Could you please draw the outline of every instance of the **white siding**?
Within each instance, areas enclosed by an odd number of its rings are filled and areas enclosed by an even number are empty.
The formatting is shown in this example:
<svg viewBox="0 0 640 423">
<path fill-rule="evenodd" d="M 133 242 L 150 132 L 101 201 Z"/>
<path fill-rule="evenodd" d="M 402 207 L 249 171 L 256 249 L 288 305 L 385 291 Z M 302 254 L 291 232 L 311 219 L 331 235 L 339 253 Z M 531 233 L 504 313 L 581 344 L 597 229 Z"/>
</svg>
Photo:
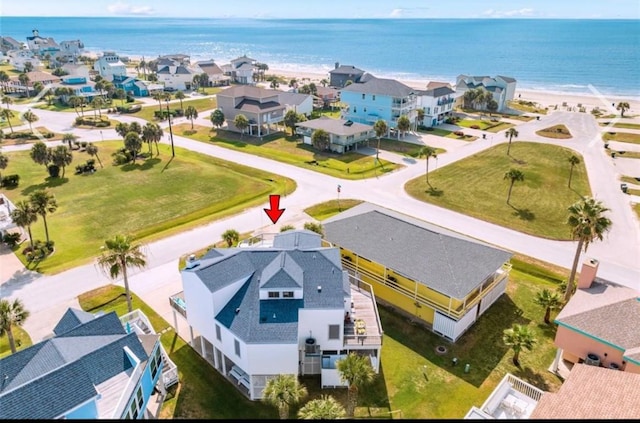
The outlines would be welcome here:
<svg viewBox="0 0 640 423">
<path fill-rule="evenodd" d="M 343 348 L 344 318 L 344 309 L 342 307 L 332 310 L 317 310 L 301 309 L 299 312 L 299 323 L 298 327 L 299 345 L 305 346 L 305 340 L 311 336 L 316 340 L 316 345 L 319 345 L 322 350 L 339 350 Z M 329 340 L 329 324 L 340 325 L 340 339 L 336 340 Z"/>
<path fill-rule="evenodd" d="M 508 278 L 505 278 L 489 292 L 484 296 L 480 303 L 479 315 L 481 315 L 502 295 L 505 291 Z"/>
<path fill-rule="evenodd" d="M 329 387 L 347 387 L 349 383 L 343 383 L 341 380 L 340 375 L 337 369 L 321 369 L 321 380 L 322 388 Z"/>
<path fill-rule="evenodd" d="M 189 324 L 208 340 L 213 343 L 215 337 L 213 295 L 193 272 L 183 270 L 182 275 L 184 296 L 184 300 L 187 306 L 187 320 Z"/>
<path fill-rule="evenodd" d="M 433 328 L 433 330 L 441 334 L 454 341 L 472 324 L 475 322 L 477 310 L 475 307 L 457 321 L 437 311 L 435 313 Z"/>
<path fill-rule="evenodd" d="M 472 325 L 476 320 L 477 313 L 477 309 L 478 308 L 474 307 L 458 321 L 455 327 L 454 336 L 454 340 L 457 340 L 460 335 L 465 332 L 468 327 Z"/>
<path fill-rule="evenodd" d="M 247 365 L 241 368 L 251 375 L 268 374 L 298 374 L 299 369 L 298 364 L 299 359 L 298 344 L 249 344 L 244 346 Z"/>
<path fill-rule="evenodd" d="M 222 310 L 231 299 L 238 291 L 244 284 L 247 281 L 248 277 L 247 277 L 222 288 L 216 291 L 213 297 L 213 305 L 214 307 L 213 314 L 211 314 L 211 319 L 220 311 Z"/>
</svg>

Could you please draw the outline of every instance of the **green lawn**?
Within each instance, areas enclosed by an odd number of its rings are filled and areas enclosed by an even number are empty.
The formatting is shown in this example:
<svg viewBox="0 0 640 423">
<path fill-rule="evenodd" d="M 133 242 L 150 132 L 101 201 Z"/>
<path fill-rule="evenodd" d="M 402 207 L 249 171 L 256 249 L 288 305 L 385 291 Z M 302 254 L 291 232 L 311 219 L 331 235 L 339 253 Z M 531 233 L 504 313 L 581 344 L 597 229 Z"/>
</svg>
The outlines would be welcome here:
<svg viewBox="0 0 640 423">
<path fill-rule="evenodd" d="M 333 216 L 341 212 L 349 209 L 362 203 L 362 200 L 348 199 L 342 199 L 338 200 L 336 199 L 317 204 L 307 208 L 303 211 L 315 219 L 321 221 Z"/>
<path fill-rule="evenodd" d="M 490 120 L 482 120 L 470 119 L 466 118 L 457 122 L 456 125 L 468 128 L 483 130 L 495 133 L 508 128 L 515 126 L 513 124 L 506 122 L 494 122 Z"/>
<path fill-rule="evenodd" d="M 0 117 L 0 129 L 4 129 L 6 128 L 10 133 L 11 131 L 11 127 L 14 127 L 23 125 L 27 122 L 23 122 L 20 118 L 20 114 L 17 110 L 13 110 L 9 109 L 13 112 L 13 117 L 11 117 L 8 122 L 4 117 Z"/>
<path fill-rule="evenodd" d="M 215 97 L 208 97 L 206 98 L 202 98 L 191 100 L 187 98 L 182 101 L 182 106 L 185 110 L 189 106 L 194 106 L 199 113 L 207 110 L 211 110 L 217 108 L 217 102 Z M 156 101 L 156 104 L 145 106 L 138 112 L 129 114 L 128 115 L 144 119 L 150 121 L 155 121 L 154 112 L 160 109 Z M 174 101 L 168 105 L 171 110 L 180 109 L 180 101 Z M 162 109 L 166 111 L 166 102 L 162 101 Z"/>
<path fill-rule="evenodd" d="M 3 145 L 16 145 L 30 143 L 34 143 L 41 140 L 39 138 L 35 139 L 18 138 L 14 139 L 10 139 L 5 136 L 2 142 Z M 41 134 L 49 133 L 49 132 L 53 133 L 53 137 L 45 139 L 47 141 L 54 141 L 62 139 L 62 134 L 52 132 L 45 127 L 41 126 L 37 126 L 32 129 L 37 130 Z M 14 133 L 33 133 L 33 131 L 26 129 L 27 130 L 14 131 Z"/>
<path fill-rule="evenodd" d="M 640 180 L 636 179 L 635 177 L 627 176 L 621 176 L 620 179 L 622 182 L 626 182 L 631 184 L 640 185 Z"/>
<path fill-rule="evenodd" d="M 536 103 L 530 101 L 520 100 L 515 100 L 507 102 L 508 107 L 512 109 L 521 111 L 526 112 L 536 113 L 546 115 L 547 111 L 546 109 L 537 107 Z"/>
<path fill-rule="evenodd" d="M 565 125 L 560 124 L 556 125 L 536 131 L 537 135 L 549 138 L 558 139 L 565 139 L 572 138 L 571 133 Z"/>
<path fill-rule="evenodd" d="M 454 133 L 456 132 L 450 132 L 449 134 L 445 135 L 445 137 L 464 141 L 474 141 L 478 139 L 478 137 L 473 135 L 465 134 L 463 136 L 459 136 Z"/>
<path fill-rule="evenodd" d="M 640 203 L 635 203 L 631 205 L 636 214 L 639 220 L 640 218 Z"/>
<path fill-rule="evenodd" d="M 396 139 L 383 139 L 380 140 L 380 149 L 414 158 L 418 158 L 424 145 L 400 141 Z M 378 144 L 376 138 L 369 141 L 369 147 L 376 148 Z M 436 154 L 442 154 L 446 152 L 446 150 L 442 148 L 436 148 Z"/>
<path fill-rule="evenodd" d="M 617 122 L 612 125 L 614 127 L 628 129 L 640 129 L 640 124 L 628 123 L 621 122 Z M 610 122 L 599 122 L 600 127 L 601 126 L 606 126 L 610 125 Z"/>
<path fill-rule="evenodd" d="M 453 132 L 445 129 L 444 129 L 433 127 L 429 128 L 431 129 L 420 130 L 418 131 L 422 133 L 434 135 L 446 137 L 448 135 L 452 133 Z"/>
<path fill-rule="evenodd" d="M 403 166 L 382 159 L 376 164 L 374 156 L 366 156 L 353 152 L 341 154 L 326 152 L 319 152 L 311 146 L 304 144 L 297 138 L 292 138 L 281 133 L 265 136 L 262 140 L 258 138 L 227 131 L 212 132 L 212 128 L 195 125 L 193 132 L 190 124 L 181 124 L 174 127 L 174 133 L 203 142 L 209 142 L 218 146 L 240 151 L 275 160 L 344 179 L 361 179 L 380 176 L 385 173 L 390 172 Z"/>
<path fill-rule="evenodd" d="M 554 339 L 556 326 L 543 324 L 544 310 L 531 301 L 536 292 L 544 288 L 554 289 L 566 275 L 566 271 L 559 274 L 534 262 L 519 260 L 516 256 L 506 292 L 457 342 L 453 344 L 383 307 L 379 307 L 384 336 L 381 357 L 381 372 L 374 382 L 360 391 L 356 417 L 389 417 L 392 410 L 395 417 L 423 419 L 462 418 L 473 405 L 480 406 L 506 373 L 511 373 L 544 390 L 555 392 L 560 386 L 560 379 L 547 371 L 555 355 Z M 176 336 L 172 328 L 161 336 L 162 343 L 179 370 L 180 384 L 170 390 L 170 394 L 161 411 L 160 418 L 225 418 L 240 419 L 273 418 L 277 415 L 274 409 L 258 401 L 249 401 L 225 380 L 188 345 Z M 115 311 L 120 315 L 126 313 L 126 301 L 121 287 L 110 285 L 79 296 L 81 308 L 87 311 Z M 533 350 L 521 352 L 521 368 L 512 365 L 512 352 L 502 343 L 502 331 L 514 323 L 529 325 L 536 334 L 537 342 Z M 300 378 L 309 391 L 308 400 L 317 398 L 322 394 L 332 395 L 344 405 L 346 401 L 346 389 L 321 389 L 318 375 Z M 149 318 L 157 332 L 170 325 L 133 294 L 133 306 L 142 310 Z M 443 344 L 449 350 L 443 355 L 436 354 L 435 347 Z M 460 363 L 453 368 L 450 360 L 456 356 Z M 470 364 L 470 373 L 464 373 L 464 366 Z M 298 407 L 292 407 L 291 416 L 295 415 Z"/>
<path fill-rule="evenodd" d="M 602 137 L 604 141 L 614 141 L 623 142 L 627 143 L 640 144 L 640 134 L 623 132 L 605 132 Z"/>
<path fill-rule="evenodd" d="M 188 229 L 238 212 L 248 207 L 263 203 L 270 194 L 295 191 L 295 183 L 291 180 L 277 175 L 210 157 L 176 147 L 176 158 L 171 162 L 170 145 L 160 145 L 161 156 L 118 167 L 112 165 L 111 153 L 122 146 L 122 141 L 99 142 L 99 156 L 106 167 L 90 175 L 74 175 L 75 166 L 90 158 L 85 152 L 74 152 L 74 162 L 67 168 L 65 178 L 49 179 L 44 166 L 37 165 L 29 158 L 29 151 L 5 153 L 11 158 L 6 172 L 19 174 L 21 178 L 19 187 L 4 191 L 14 203 L 40 188 L 48 188 L 56 197 L 60 208 L 47 218 L 51 239 L 55 241 L 56 253 L 39 263 L 37 271 L 53 273 L 85 263 L 97 255 L 104 240 L 118 233 L 128 233 L 136 238 L 147 241 Z M 42 222 L 40 218 L 32 227 L 34 239 L 45 240 Z"/>
<path fill-rule="evenodd" d="M 32 345 L 31 339 L 27 332 L 21 327 L 16 326 L 12 326 L 12 331 L 17 352 Z M 6 357 L 11 354 L 10 345 L 6 334 L 0 337 L 0 358 Z"/>
<path fill-rule="evenodd" d="M 621 150 L 611 150 L 610 148 L 610 152 L 616 152 L 616 158 L 628 158 L 639 159 L 640 157 L 640 152 Z"/>
<path fill-rule="evenodd" d="M 566 224 L 567 208 L 584 196 L 591 195 L 586 171 L 582 162 L 574 168 L 571 188 L 567 187 L 570 168 L 568 158 L 575 152 L 559 146 L 519 141 L 512 144 L 510 156 L 506 154 L 507 144 L 498 145 L 470 157 L 440 168 L 429 174 L 430 188 L 423 175 L 410 181 L 405 186 L 405 190 L 414 198 L 466 214 L 487 221 L 529 234 L 546 238 L 565 240 L 570 239 L 570 231 Z M 515 182 L 509 206 L 506 202 L 510 182 L 502 177 L 512 167 L 524 172 L 524 182 Z"/>
</svg>

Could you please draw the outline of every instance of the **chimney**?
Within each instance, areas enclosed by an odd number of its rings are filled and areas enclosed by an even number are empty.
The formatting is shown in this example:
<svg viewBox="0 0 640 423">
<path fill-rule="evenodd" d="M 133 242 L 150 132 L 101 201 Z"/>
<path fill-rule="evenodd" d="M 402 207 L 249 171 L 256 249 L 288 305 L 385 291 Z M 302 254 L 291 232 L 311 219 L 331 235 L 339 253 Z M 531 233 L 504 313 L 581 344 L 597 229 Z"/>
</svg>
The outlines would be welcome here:
<svg viewBox="0 0 640 423">
<path fill-rule="evenodd" d="M 339 67 L 339 62 L 335 62 L 335 69 L 338 69 Z"/>
<path fill-rule="evenodd" d="M 577 283 L 577 289 L 587 289 L 591 287 L 591 285 L 595 278 L 597 273 L 599 262 L 595 259 L 592 258 L 587 260 L 583 263 Z"/>
<path fill-rule="evenodd" d="M 195 254 L 192 254 L 188 257 L 185 268 L 187 269 L 191 269 L 197 267 L 200 263 L 200 261 L 196 259 L 196 258 Z"/>
</svg>

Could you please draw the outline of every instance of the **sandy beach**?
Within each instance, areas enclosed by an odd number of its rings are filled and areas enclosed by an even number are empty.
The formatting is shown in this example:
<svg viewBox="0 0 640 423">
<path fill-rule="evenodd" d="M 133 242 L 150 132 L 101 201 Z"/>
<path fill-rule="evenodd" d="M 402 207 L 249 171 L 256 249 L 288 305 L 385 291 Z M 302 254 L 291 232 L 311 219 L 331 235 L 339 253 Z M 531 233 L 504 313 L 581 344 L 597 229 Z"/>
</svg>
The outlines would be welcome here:
<svg viewBox="0 0 640 423">
<path fill-rule="evenodd" d="M 592 95 L 586 95 L 537 90 L 529 90 L 516 88 L 515 98 L 520 100 L 531 101 L 538 104 L 542 107 L 548 107 L 552 109 L 558 104 L 558 110 L 564 110 L 563 103 L 568 107 L 577 107 L 580 103 L 589 113 L 595 106 L 602 110 L 607 110 L 611 113 L 618 114 L 614 105 L 621 101 L 625 101 L 629 103 L 630 109 L 625 113 L 631 115 L 640 114 L 640 98 L 636 98 L 613 96 L 606 96 L 602 95 L 595 90 Z M 317 84 L 323 79 L 328 79 L 328 74 L 321 73 L 299 72 L 290 70 L 274 69 L 269 68 L 268 74 L 285 76 L 287 78 L 295 78 L 304 83 L 308 83 L 313 82 Z M 421 89 L 425 89 L 430 80 L 409 80 L 397 79 L 412 88 Z M 444 81 L 452 83 L 455 81 Z"/>
</svg>

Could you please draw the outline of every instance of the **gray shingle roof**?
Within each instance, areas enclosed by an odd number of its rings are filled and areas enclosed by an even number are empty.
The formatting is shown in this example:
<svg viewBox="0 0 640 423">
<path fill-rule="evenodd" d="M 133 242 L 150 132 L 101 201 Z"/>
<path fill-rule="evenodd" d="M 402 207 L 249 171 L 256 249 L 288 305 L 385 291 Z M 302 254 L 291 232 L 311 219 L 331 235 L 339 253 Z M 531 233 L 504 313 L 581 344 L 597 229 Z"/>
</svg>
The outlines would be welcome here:
<svg viewBox="0 0 640 423">
<path fill-rule="evenodd" d="M 60 321 L 55 327 L 53 331 L 57 336 L 72 329 L 83 323 L 87 322 L 94 319 L 93 314 L 80 310 L 69 308 L 64 314 Z"/>
<path fill-rule="evenodd" d="M 514 82 L 516 82 L 516 80 L 515 78 L 501 75 L 496 76 L 502 78 L 505 82 L 509 83 Z"/>
<path fill-rule="evenodd" d="M 235 108 L 239 110 L 255 113 L 264 112 L 268 111 L 281 109 L 285 108 L 285 106 L 275 101 L 261 102 L 255 100 L 247 99 L 243 99 Z"/>
<path fill-rule="evenodd" d="M 348 122 L 347 120 L 330 118 L 326 116 L 322 116 L 319 118 L 302 122 L 296 124 L 295 126 L 312 129 L 322 129 L 331 134 L 342 136 L 355 135 L 364 132 L 373 131 L 373 126 L 354 122 L 348 125 L 344 125 Z"/>
<path fill-rule="evenodd" d="M 124 350 L 126 345 L 143 363 L 149 358 L 135 333 L 127 334 L 114 311 L 81 324 L 54 337 L 27 348 L 0 360 L 2 375 L 6 377 L 0 389 L 0 418 L 54 418 L 97 395 L 95 386 L 131 368 L 132 364 L 126 357 Z"/>
<path fill-rule="evenodd" d="M 344 74 L 348 75 L 353 74 L 362 74 L 366 71 L 364 71 L 355 67 L 351 65 L 342 65 L 337 68 L 333 69 L 328 73 L 333 74 Z"/>
<path fill-rule="evenodd" d="M 337 249 L 285 250 L 259 248 L 253 249 L 244 248 L 232 250 L 231 256 L 215 259 L 192 270 L 213 293 L 250 275 L 250 277 L 232 298 L 215 317 L 221 323 L 246 343 L 297 343 L 297 317 L 299 308 L 328 309 L 342 308 L 344 306 L 343 273 L 341 267 L 336 264 L 336 257 L 340 255 Z M 281 267 L 272 277 L 278 279 L 273 283 L 279 287 L 287 283 L 297 286 L 302 286 L 303 299 L 278 299 L 260 300 L 259 294 L 261 277 L 273 272 L 274 267 Z M 284 256 L 284 266 L 291 272 L 284 272 L 282 268 Z M 317 290 L 318 285 L 322 287 L 321 292 Z M 334 250 L 334 254 L 324 252 Z"/>
<path fill-rule="evenodd" d="M 280 92 L 279 97 L 280 103 L 288 105 L 300 105 L 312 95 L 290 92 Z"/>
<path fill-rule="evenodd" d="M 378 78 L 367 73 L 361 80 L 361 82 L 351 84 L 341 89 L 342 92 L 353 92 L 371 94 L 384 95 L 392 97 L 406 97 L 415 92 L 414 89 L 396 80 L 392 79 Z"/>
<path fill-rule="evenodd" d="M 501 267 L 512 255 L 511 253 L 431 224 L 378 207 L 364 203 L 344 213 L 336 216 L 324 222 L 325 239 L 336 245 L 352 251 L 360 256 L 381 264 L 437 291 L 454 298 L 461 299 L 483 283 L 485 279 Z"/>
</svg>

